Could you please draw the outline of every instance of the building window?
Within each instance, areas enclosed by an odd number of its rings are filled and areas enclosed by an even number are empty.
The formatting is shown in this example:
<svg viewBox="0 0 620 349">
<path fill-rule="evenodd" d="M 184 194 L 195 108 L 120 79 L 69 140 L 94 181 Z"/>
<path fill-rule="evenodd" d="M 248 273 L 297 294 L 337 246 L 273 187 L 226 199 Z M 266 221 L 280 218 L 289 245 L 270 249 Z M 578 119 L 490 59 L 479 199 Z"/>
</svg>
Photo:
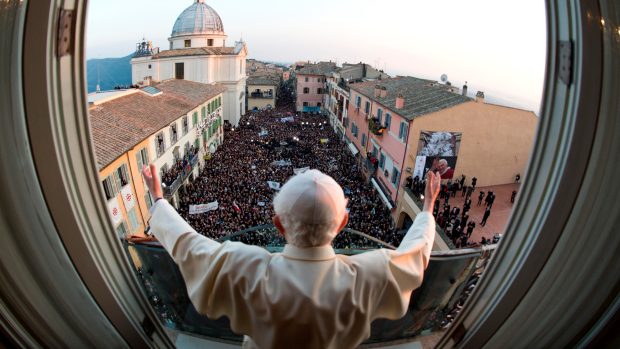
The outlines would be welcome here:
<svg viewBox="0 0 620 349">
<path fill-rule="evenodd" d="M 207 46 L 211 47 L 212 45 L 213 47 L 214 41 L 213 39 L 207 39 Z"/>
<path fill-rule="evenodd" d="M 373 157 L 375 157 L 376 158 L 378 154 L 378 149 L 374 144 L 373 146 L 372 153 Z"/>
<path fill-rule="evenodd" d="M 177 128 L 177 126 L 176 122 L 170 125 L 170 135 L 171 145 L 175 143 L 178 139 Z"/>
<path fill-rule="evenodd" d="M 152 199 L 149 193 L 148 192 L 144 195 L 144 199 L 148 210 L 152 207 Z"/>
<path fill-rule="evenodd" d="M 196 127 L 196 126 L 198 122 L 198 114 L 199 113 L 195 112 L 193 114 L 193 122 L 192 127 Z"/>
<path fill-rule="evenodd" d="M 362 147 L 366 146 L 366 134 L 364 133 L 362 134 L 361 143 Z"/>
<path fill-rule="evenodd" d="M 382 169 L 384 169 L 385 163 L 386 158 L 384 153 L 382 152 L 381 152 L 379 160 L 379 167 Z"/>
<path fill-rule="evenodd" d="M 408 127 L 407 123 L 403 122 L 401 122 L 399 132 L 399 139 L 403 140 L 401 141 L 406 141 L 407 135 Z"/>
<path fill-rule="evenodd" d="M 356 96 L 356 102 L 355 104 L 356 108 L 360 108 L 361 104 L 361 98 L 360 96 Z"/>
<path fill-rule="evenodd" d="M 122 164 L 118 169 L 117 167 L 117 176 L 120 186 L 120 187 L 124 187 L 125 185 L 129 184 L 129 176 L 127 166 L 126 164 Z"/>
<path fill-rule="evenodd" d="M 157 157 L 160 157 L 165 151 L 165 143 L 164 136 L 163 132 L 160 132 L 155 138 L 155 145 L 156 149 Z"/>
<path fill-rule="evenodd" d="M 377 111 L 377 117 L 379 121 L 380 124 L 382 118 L 383 112 L 383 111 L 380 107 Z"/>
<path fill-rule="evenodd" d="M 127 212 L 129 222 L 129 226 L 130 232 L 134 232 L 139 226 L 139 222 L 135 212 L 135 207 L 132 208 L 132 209 Z"/>
<path fill-rule="evenodd" d="M 191 47 L 191 40 L 184 40 L 184 47 L 189 48 L 187 47 Z"/>
<path fill-rule="evenodd" d="M 105 178 L 102 182 L 103 187 L 106 198 L 106 200 L 109 200 L 115 197 L 117 193 L 118 192 L 111 175 Z"/>
<path fill-rule="evenodd" d="M 321 102 L 317 102 L 317 107 L 321 107 L 322 105 L 322 103 Z"/>
<path fill-rule="evenodd" d="M 124 239 L 126 236 L 128 231 L 126 225 L 126 224 L 123 220 L 116 228 L 117 236 L 122 239 Z"/>
<path fill-rule="evenodd" d="M 202 106 L 201 111 L 201 122 L 205 120 L 206 116 L 206 107 L 204 106 Z"/>
<path fill-rule="evenodd" d="M 386 113 L 385 122 L 385 128 L 389 130 L 391 123 L 391 115 L 390 113 Z"/>
<path fill-rule="evenodd" d="M 188 122 L 188 117 L 186 116 L 185 115 L 182 119 L 182 128 L 183 136 L 185 136 L 188 132 L 189 127 Z"/>
<path fill-rule="evenodd" d="M 370 102 L 368 101 L 366 101 L 365 106 L 365 112 L 367 115 L 370 111 Z"/>
<path fill-rule="evenodd" d="M 200 139 L 198 136 L 195 140 L 194 145 L 196 149 L 199 149 L 200 147 Z"/>
<path fill-rule="evenodd" d="M 175 63 L 175 79 L 184 79 L 184 63 L 180 62 L 182 63 Z"/>
<path fill-rule="evenodd" d="M 399 170 L 395 167 L 393 167 L 392 175 L 391 179 L 391 183 L 395 186 L 397 186 L 398 181 L 399 177 Z"/>
<path fill-rule="evenodd" d="M 322 94 L 323 92 L 322 88 L 317 88 L 317 94 Z"/>
<path fill-rule="evenodd" d="M 352 123 L 351 127 L 351 131 L 354 137 L 357 138 L 358 138 L 358 127 L 356 123 Z"/>
<path fill-rule="evenodd" d="M 306 94 L 310 93 L 309 92 L 309 88 L 307 87 L 306 87 L 303 89 L 303 93 Z"/>
<path fill-rule="evenodd" d="M 305 77 L 305 82 L 308 82 L 309 80 L 309 78 L 307 77 Z"/>
<path fill-rule="evenodd" d="M 152 68 L 151 64 L 148 64 L 148 69 L 151 69 Z"/>
<path fill-rule="evenodd" d="M 303 106 L 306 107 L 308 106 L 308 102 L 303 102 Z"/>
<path fill-rule="evenodd" d="M 136 158 L 138 166 L 138 169 L 141 171 L 144 166 L 149 164 L 148 152 L 146 148 L 142 148 L 141 150 L 136 153 Z"/>
</svg>

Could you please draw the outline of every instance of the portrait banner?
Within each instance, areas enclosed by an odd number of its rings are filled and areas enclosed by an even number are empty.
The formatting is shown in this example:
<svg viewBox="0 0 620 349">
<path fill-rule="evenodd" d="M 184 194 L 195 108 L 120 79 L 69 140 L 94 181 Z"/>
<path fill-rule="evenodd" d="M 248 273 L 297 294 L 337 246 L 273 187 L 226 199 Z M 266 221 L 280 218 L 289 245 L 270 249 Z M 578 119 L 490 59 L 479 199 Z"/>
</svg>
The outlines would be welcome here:
<svg viewBox="0 0 620 349">
<path fill-rule="evenodd" d="M 439 172 L 442 179 L 449 179 L 453 178 L 461 142 L 462 133 L 458 132 L 438 131 L 421 131 L 420 136 L 414 172 L 418 174 L 423 162 L 421 156 L 425 158 L 424 163 L 424 167 L 421 178 L 425 176 L 428 171 Z"/>
</svg>

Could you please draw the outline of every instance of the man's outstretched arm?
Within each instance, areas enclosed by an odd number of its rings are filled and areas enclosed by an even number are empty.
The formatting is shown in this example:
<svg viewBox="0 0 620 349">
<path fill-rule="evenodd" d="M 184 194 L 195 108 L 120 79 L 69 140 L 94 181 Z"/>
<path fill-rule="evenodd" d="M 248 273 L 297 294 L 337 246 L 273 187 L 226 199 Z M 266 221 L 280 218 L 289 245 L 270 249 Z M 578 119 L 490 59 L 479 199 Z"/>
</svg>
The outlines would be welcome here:
<svg viewBox="0 0 620 349">
<path fill-rule="evenodd" d="M 375 316 L 384 318 L 395 319 L 402 317 L 407 309 L 412 291 L 422 284 L 424 272 L 428 264 L 435 234 L 435 222 L 432 213 L 433 204 L 439 192 L 441 179 L 439 174 L 428 171 L 424 206 L 422 212 L 418 214 L 413 224 L 409 229 L 396 251 L 387 251 L 388 256 L 387 269 L 387 283 L 383 293 Z"/>
</svg>

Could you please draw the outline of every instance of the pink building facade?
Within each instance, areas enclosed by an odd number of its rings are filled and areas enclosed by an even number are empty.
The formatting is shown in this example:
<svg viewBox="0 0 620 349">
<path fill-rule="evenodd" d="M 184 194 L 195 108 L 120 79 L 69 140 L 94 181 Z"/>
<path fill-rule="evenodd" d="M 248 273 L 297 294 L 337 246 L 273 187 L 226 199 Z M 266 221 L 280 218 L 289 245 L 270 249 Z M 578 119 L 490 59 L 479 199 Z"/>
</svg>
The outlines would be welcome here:
<svg viewBox="0 0 620 349">
<path fill-rule="evenodd" d="M 367 175 L 373 178 L 374 186 L 383 193 L 393 207 L 398 198 L 398 188 L 403 179 L 402 174 L 406 156 L 410 124 L 412 122 L 401 115 L 395 105 L 375 101 L 356 86 L 370 84 L 374 86 L 375 82 L 366 82 L 364 83 L 350 85 L 350 101 L 348 111 L 348 124 L 346 128 L 346 138 L 352 142 L 359 152 L 360 160 Z"/>
<path fill-rule="evenodd" d="M 324 96 L 326 84 L 326 77 L 322 75 L 300 74 L 298 72 L 297 77 L 296 91 L 297 95 L 296 102 L 296 110 L 306 112 L 319 112 L 324 105 Z"/>
</svg>

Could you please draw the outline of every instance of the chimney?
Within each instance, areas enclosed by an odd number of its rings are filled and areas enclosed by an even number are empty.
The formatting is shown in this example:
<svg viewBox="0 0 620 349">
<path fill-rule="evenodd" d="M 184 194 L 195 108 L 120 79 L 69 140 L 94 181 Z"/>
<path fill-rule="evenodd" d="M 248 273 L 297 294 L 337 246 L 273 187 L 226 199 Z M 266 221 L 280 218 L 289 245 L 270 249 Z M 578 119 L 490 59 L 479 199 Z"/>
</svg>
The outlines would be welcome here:
<svg viewBox="0 0 620 349">
<path fill-rule="evenodd" d="M 381 86 L 379 85 L 375 85 L 374 93 L 374 97 L 376 98 L 380 97 L 381 91 Z"/>
<path fill-rule="evenodd" d="M 466 80 L 465 85 L 463 85 L 462 91 L 462 95 L 466 97 L 467 96 L 467 92 L 468 86 L 467 87 L 467 82 Z"/>
<path fill-rule="evenodd" d="M 387 95 L 387 88 L 384 86 L 381 87 L 380 96 L 381 98 L 385 98 Z"/>
<path fill-rule="evenodd" d="M 395 105 L 396 109 L 402 109 L 404 106 L 405 100 L 403 95 L 399 93 L 396 99 Z"/>
<path fill-rule="evenodd" d="M 482 91 L 478 91 L 476 95 L 476 102 L 479 102 L 484 103 L 484 97 L 485 99 L 484 92 Z"/>
</svg>

